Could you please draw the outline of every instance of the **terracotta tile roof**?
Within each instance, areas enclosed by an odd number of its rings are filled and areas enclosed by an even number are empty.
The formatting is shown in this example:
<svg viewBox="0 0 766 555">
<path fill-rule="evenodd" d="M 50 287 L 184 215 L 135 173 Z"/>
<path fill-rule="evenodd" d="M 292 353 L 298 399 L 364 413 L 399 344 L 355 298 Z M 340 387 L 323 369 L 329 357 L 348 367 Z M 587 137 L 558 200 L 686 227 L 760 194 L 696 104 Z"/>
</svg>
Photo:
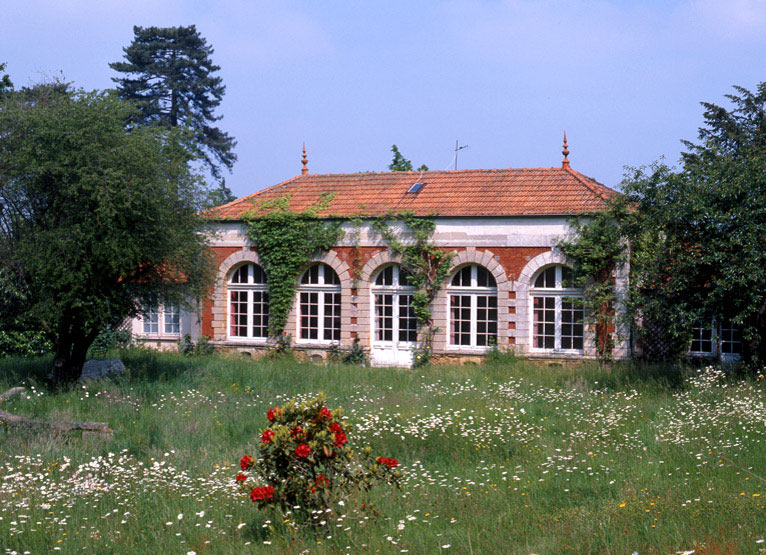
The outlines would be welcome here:
<svg viewBox="0 0 766 555">
<path fill-rule="evenodd" d="M 606 198 L 619 193 L 570 168 L 534 168 L 526 169 L 464 170 L 454 171 L 398 172 L 310 175 L 301 175 L 207 212 L 209 218 L 221 220 L 238 220 L 248 211 L 261 209 L 262 202 L 290 195 L 290 209 L 300 211 L 316 204 L 325 193 L 335 193 L 333 200 L 321 216 L 382 215 L 389 211 L 398 212 L 411 211 L 417 215 L 474 216 L 570 215 L 597 211 L 604 207 Z M 406 192 L 417 182 L 424 184 L 416 194 Z"/>
</svg>

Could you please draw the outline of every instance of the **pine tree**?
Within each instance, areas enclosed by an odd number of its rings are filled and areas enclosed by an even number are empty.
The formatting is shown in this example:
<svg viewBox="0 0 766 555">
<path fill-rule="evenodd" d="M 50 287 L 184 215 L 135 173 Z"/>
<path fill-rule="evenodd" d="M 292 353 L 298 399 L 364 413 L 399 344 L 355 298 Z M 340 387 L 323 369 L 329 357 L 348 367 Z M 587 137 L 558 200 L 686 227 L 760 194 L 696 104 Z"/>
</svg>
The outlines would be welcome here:
<svg viewBox="0 0 766 555">
<path fill-rule="evenodd" d="M 128 47 L 124 48 L 125 60 L 108 64 L 111 68 L 126 75 L 113 78 L 120 97 L 135 102 L 141 111 L 135 123 L 147 125 L 160 125 L 170 127 L 183 126 L 193 129 L 197 153 L 209 168 L 214 177 L 220 177 L 221 166 L 231 169 L 236 159 L 233 149 L 236 144 L 234 138 L 211 124 L 223 118 L 214 114 L 226 90 L 221 78 L 214 75 L 220 68 L 211 61 L 213 49 L 193 26 L 185 27 L 134 27 L 134 39 Z"/>
<path fill-rule="evenodd" d="M 225 179 L 222 179 L 217 188 L 209 190 L 207 194 L 207 203 L 210 208 L 212 208 L 226 204 L 237 199 L 237 198 L 226 184 Z"/>
<path fill-rule="evenodd" d="M 0 75 L 0 96 L 13 90 L 13 84 L 7 74 L 2 74 L 4 75 Z M 4 72 L 6 67 L 6 63 L 0 63 L 0 73 Z"/>
</svg>

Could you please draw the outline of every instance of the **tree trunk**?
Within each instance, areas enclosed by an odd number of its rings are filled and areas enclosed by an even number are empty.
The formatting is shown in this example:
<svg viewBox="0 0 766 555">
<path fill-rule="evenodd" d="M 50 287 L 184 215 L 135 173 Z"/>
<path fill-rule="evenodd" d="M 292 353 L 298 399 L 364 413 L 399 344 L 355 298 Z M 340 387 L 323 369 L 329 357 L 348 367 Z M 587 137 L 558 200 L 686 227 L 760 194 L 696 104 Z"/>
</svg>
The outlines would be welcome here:
<svg viewBox="0 0 766 555">
<path fill-rule="evenodd" d="M 84 364 L 86 360 L 88 350 L 98 333 L 81 334 L 66 334 L 57 341 L 56 348 L 56 352 L 53 362 L 53 381 L 54 385 L 59 386 L 75 382 L 80 378 Z"/>
</svg>

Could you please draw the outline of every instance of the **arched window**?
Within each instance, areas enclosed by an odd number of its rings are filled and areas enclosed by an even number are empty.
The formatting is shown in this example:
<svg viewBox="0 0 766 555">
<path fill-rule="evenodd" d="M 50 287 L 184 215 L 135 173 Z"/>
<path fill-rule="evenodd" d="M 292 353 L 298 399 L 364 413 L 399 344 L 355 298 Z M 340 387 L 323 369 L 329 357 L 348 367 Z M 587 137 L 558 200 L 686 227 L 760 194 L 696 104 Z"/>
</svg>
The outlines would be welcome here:
<svg viewBox="0 0 766 555">
<path fill-rule="evenodd" d="M 311 266 L 304 272 L 299 281 L 298 290 L 299 303 L 298 340 L 331 341 L 335 342 L 340 341 L 341 319 L 341 289 L 339 277 L 329 265 L 319 263 Z"/>
<path fill-rule="evenodd" d="M 269 300 L 266 274 L 260 266 L 252 263 L 246 263 L 236 268 L 231 274 L 228 285 L 229 297 L 229 334 L 230 338 L 247 339 L 268 339 L 268 304 Z"/>
<path fill-rule="evenodd" d="M 497 297 L 497 284 L 491 273 L 486 269 L 478 265 L 469 265 L 461 269 L 454 275 L 449 284 L 448 291 L 450 302 L 450 344 L 455 346 L 484 347 L 495 344 L 497 339 L 498 320 Z"/>
<path fill-rule="evenodd" d="M 415 343 L 417 339 L 417 322 L 412 307 L 412 296 L 417 289 L 409 284 L 407 272 L 398 265 L 390 265 L 379 271 L 371 286 L 374 312 L 373 329 L 373 342 L 380 344 L 395 345 L 405 343 Z"/>
<path fill-rule="evenodd" d="M 581 290 L 574 287 L 574 277 L 571 269 L 561 264 L 545 268 L 535 277 L 531 291 L 533 317 L 532 336 L 532 350 L 569 351 L 582 352 L 584 340 L 584 313 Z"/>
</svg>

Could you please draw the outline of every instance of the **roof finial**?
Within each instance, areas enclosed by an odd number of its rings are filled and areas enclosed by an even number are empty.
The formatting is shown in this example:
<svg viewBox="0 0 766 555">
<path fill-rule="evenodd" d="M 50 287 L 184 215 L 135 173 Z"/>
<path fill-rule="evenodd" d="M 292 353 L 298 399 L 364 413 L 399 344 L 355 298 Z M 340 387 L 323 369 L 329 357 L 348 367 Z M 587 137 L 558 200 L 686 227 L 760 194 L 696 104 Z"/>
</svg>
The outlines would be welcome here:
<svg viewBox="0 0 766 555">
<path fill-rule="evenodd" d="M 302 175 L 306 175 L 308 174 L 308 170 L 307 165 L 308 163 L 306 151 L 305 142 L 303 142 L 302 155 L 302 162 L 301 162 L 303 166 L 301 172 Z"/>
<path fill-rule="evenodd" d="M 562 153 L 564 157 L 562 163 L 562 169 L 566 169 L 570 167 L 570 162 L 569 164 L 568 156 L 570 151 L 568 149 L 566 131 L 564 131 L 563 146 Z"/>
</svg>

